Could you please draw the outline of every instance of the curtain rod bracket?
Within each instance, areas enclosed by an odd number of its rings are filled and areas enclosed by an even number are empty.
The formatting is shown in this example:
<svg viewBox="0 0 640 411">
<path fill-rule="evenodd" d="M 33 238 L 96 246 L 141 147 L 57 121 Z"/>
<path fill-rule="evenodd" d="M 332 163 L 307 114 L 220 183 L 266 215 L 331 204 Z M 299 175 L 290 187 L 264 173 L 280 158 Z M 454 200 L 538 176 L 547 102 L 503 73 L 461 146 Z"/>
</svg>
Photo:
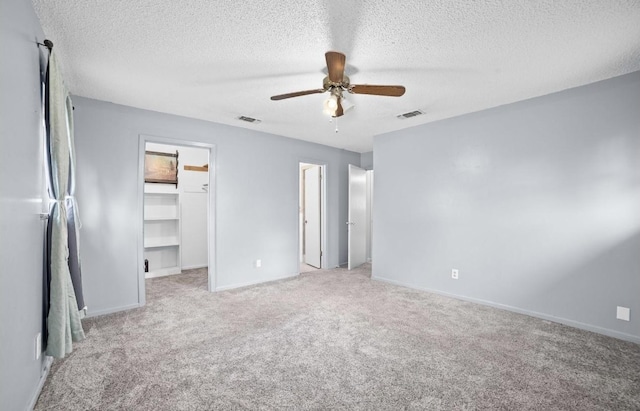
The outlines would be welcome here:
<svg viewBox="0 0 640 411">
<path fill-rule="evenodd" d="M 40 46 L 44 46 L 48 48 L 47 49 L 51 52 L 51 51 L 53 47 L 53 42 L 47 39 L 46 39 L 42 42 L 44 43 L 36 43 Z"/>
</svg>

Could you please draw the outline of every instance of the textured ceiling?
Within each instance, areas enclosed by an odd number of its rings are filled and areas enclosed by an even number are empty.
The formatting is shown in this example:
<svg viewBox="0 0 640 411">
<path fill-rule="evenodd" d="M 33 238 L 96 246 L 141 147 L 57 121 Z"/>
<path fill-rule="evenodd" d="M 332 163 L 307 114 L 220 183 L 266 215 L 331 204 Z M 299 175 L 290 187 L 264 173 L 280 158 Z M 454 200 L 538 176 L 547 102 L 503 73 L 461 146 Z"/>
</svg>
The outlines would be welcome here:
<svg viewBox="0 0 640 411">
<path fill-rule="evenodd" d="M 369 1 L 299 0 L 295 2 L 176 0 L 32 0 L 44 30 L 62 60 L 68 86 L 73 94 L 146 109 L 234 125 L 361 152 L 372 150 L 372 136 L 424 123 L 533 97 L 640 70 L 640 0 L 546 0 L 494 1 L 438 0 Z M 270 95 L 322 87 L 322 80 L 326 72 L 324 53 L 329 50 L 343 51 L 347 56 L 347 73 L 354 84 L 403 84 L 408 91 L 400 98 L 346 94 L 356 107 L 338 120 L 339 134 L 321 110 L 326 93 L 271 102 Z M 400 121 L 396 115 L 420 108 L 426 115 Z M 249 124 L 235 119 L 241 115 L 262 119 L 261 124 Z"/>
</svg>

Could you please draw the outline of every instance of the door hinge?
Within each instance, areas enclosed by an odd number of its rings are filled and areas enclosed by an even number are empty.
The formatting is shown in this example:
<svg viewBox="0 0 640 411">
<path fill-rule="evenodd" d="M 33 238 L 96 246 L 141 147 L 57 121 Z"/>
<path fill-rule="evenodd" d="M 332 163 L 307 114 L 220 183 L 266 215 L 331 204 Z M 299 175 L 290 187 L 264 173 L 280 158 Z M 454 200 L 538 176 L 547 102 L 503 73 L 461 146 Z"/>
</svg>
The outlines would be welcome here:
<svg viewBox="0 0 640 411">
<path fill-rule="evenodd" d="M 323 255 L 322 249 L 320 252 L 320 257 L 324 256 Z"/>
</svg>

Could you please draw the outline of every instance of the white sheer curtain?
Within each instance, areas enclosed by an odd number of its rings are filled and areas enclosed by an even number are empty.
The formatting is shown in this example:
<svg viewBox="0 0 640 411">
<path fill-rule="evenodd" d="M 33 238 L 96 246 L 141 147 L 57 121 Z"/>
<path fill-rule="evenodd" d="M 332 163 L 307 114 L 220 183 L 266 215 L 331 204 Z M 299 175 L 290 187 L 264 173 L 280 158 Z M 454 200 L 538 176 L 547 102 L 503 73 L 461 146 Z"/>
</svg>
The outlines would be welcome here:
<svg viewBox="0 0 640 411">
<path fill-rule="evenodd" d="M 70 133 L 73 133 L 71 106 L 69 96 L 64 84 L 55 53 L 51 51 L 48 68 L 48 84 L 49 124 L 48 149 L 51 178 L 50 194 L 52 198 L 52 205 L 49 219 L 51 224 L 50 263 L 51 276 L 49 288 L 50 298 L 47 320 L 48 336 L 46 354 L 60 359 L 72 351 L 72 342 L 81 340 L 85 338 L 81 323 L 81 317 L 71 276 L 69 258 L 68 203 L 73 204 L 73 199 L 68 196 L 71 166 L 70 145 L 73 141 Z M 77 258 L 73 254 L 70 258 Z"/>
</svg>

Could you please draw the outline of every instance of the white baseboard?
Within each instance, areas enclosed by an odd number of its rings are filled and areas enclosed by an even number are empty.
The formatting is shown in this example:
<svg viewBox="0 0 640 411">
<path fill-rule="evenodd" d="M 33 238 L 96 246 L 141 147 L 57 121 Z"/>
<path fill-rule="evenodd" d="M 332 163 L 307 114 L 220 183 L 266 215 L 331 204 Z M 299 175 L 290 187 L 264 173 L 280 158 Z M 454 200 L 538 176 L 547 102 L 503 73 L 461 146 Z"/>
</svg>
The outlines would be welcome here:
<svg viewBox="0 0 640 411">
<path fill-rule="evenodd" d="M 182 270 L 187 270 L 194 269 L 205 268 L 209 266 L 206 264 L 200 264 L 200 265 L 182 266 Z"/>
<path fill-rule="evenodd" d="M 43 366 L 40 378 L 38 384 L 34 393 L 29 403 L 27 410 L 33 410 L 41 393 L 43 387 L 45 383 L 49 373 L 51 365 L 53 361 L 53 357 L 45 356 L 43 362 Z"/>
<path fill-rule="evenodd" d="M 103 310 L 91 311 L 89 310 L 85 318 L 96 317 L 98 316 L 110 314 L 118 312 L 132 309 L 141 307 L 139 303 L 136 303 L 132 304 L 123 306 L 104 309 Z"/>
<path fill-rule="evenodd" d="M 262 284 L 288 279 L 299 276 L 299 273 L 294 274 L 270 279 L 261 281 L 262 280 L 251 282 L 234 284 L 216 287 L 214 291 L 219 292 L 217 291 L 222 291 L 239 288 Z"/>
<path fill-rule="evenodd" d="M 570 326 L 576 328 L 592 332 L 635 343 L 640 344 L 640 337 L 633 335 L 601 327 L 572 320 L 560 317 L 550 315 L 490 301 L 475 298 L 457 295 L 431 288 L 417 286 L 410 284 L 388 279 L 381 277 L 376 277 L 372 276 L 372 280 L 375 280 L 391 284 L 445 296 L 456 299 L 470 302 L 492 307 L 554 322 Z"/>
</svg>

